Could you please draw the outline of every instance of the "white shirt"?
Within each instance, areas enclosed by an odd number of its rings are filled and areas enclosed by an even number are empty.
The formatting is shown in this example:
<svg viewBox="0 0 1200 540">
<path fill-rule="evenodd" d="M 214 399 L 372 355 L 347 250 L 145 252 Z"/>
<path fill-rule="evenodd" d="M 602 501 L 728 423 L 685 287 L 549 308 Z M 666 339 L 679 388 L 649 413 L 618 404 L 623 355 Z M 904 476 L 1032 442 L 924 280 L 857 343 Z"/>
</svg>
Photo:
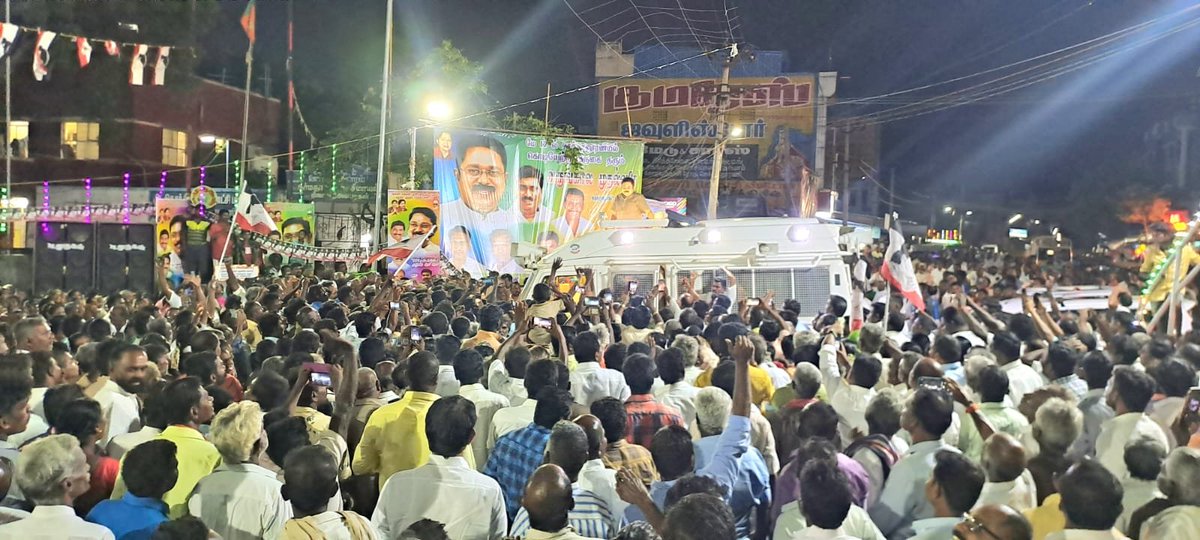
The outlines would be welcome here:
<svg viewBox="0 0 1200 540">
<path fill-rule="evenodd" d="M 1170 445 L 1166 448 L 1168 452 L 1178 445 L 1175 437 L 1171 435 L 1171 426 L 1178 419 L 1184 408 L 1186 399 L 1183 397 L 1166 397 L 1158 401 L 1154 401 L 1149 404 L 1146 410 L 1146 415 L 1162 428 L 1164 433 L 1168 434 L 1168 441 Z"/>
<path fill-rule="evenodd" d="M 913 521 L 912 526 L 914 534 L 909 540 L 943 540 L 952 538 L 953 529 L 963 519 L 959 517 L 935 517 Z"/>
<path fill-rule="evenodd" d="M 760 451 L 771 475 L 775 475 L 779 473 L 781 467 L 776 449 L 775 437 L 770 423 L 757 406 L 751 406 L 749 419 L 751 424 L 751 446 Z"/>
<path fill-rule="evenodd" d="M 162 431 L 161 429 L 148 426 L 143 426 L 140 430 L 116 436 L 109 442 L 106 448 L 107 454 L 114 459 L 120 459 L 128 451 L 140 444 L 156 438 Z"/>
<path fill-rule="evenodd" d="M 1132 477 L 1122 482 L 1123 491 L 1122 506 L 1123 510 L 1114 527 L 1123 533 L 1129 534 L 1128 527 L 1133 513 L 1158 495 L 1157 480 L 1140 480 Z"/>
<path fill-rule="evenodd" d="M 560 235 L 560 244 L 564 243 L 568 240 L 587 233 L 591 230 L 591 225 L 590 221 L 580 215 L 577 230 L 571 230 L 568 222 L 565 216 L 563 216 L 554 221 L 553 225 Z"/>
<path fill-rule="evenodd" d="M 836 359 L 836 345 L 829 344 L 822 346 L 819 352 L 819 362 L 830 404 L 840 417 L 839 427 L 843 440 L 854 440 L 850 435 L 852 430 L 856 429 L 862 433 L 869 433 L 865 418 L 865 412 L 868 404 L 877 392 L 872 388 L 867 388 L 847 383 L 841 376 Z"/>
<path fill-rule="evenodd" d="M 488 455 L 488 434 L 490 434 L 494 415 L 501 409 L 509 406 L 509 400 L 500 394 L 485 389 L 481 383 L 460 386 L 459 395 L 471 401 L 475 405 L 477 417 L 475 428 L 475 437 L 472 441 L 471 446 L 478 470 L 482 470 L 486 464 Z"/>
<path fill-rule="evenodd" d="M 37 414 L 31 413 L 25 430 L 16 434 L 10 435 L 7 440 L 9 443 L 18 448 L 28 441 L 44 434 L 48 432 L 50 427 L 43 417 Z"/>
<path fill-rule="evenodd" d="M 974 347 L 985 347 L 987 344 L 986 340 L 980 337 L 972 331 L 968 330 L 964 330 L 953 334 L 952 337 L 961 337 L 965 339 Z"/>
<path fill-rule="evenodd" d="M 78 540 L 115 540 L 115 536 L 110 530 L 103 526 L 87 522 L 76 516 L 73 508 L 64 505 L 36 506 L 28 518 L 0 526 L 0 540 L 59 540 L 63 539 Z"/>
<path fill-rule="evenodd" d="M 435 393 L 442 397 L 446 397 L 458 395 L 460 385 L 459 381 L 455 378 L 454 370 L 452 365 L 440 365 L 439 368 L 436 388 Z"/>
<path fill-rule="evenodd" d="M 1023 396 L 1044 386 L 1044 382 L 1043 377 L 1032 368 L 1019 360 L 1015 360 L 999 367 L 1009 377 L 1009 394 L 1015 406 L 1019 405 Z"/>
<path fill-rule="evenodd" d="M 1032 475 L 1027 469 L 1017 479 L 1005 482 L 985 482 L 974 508 L 978 508 L 989 504 L 1004 505 L 1021 512 L 1038 507 L 1036 488 Z"/>
<path fill-rule="evenodd" d="M 1125 480 L 1128 474 L 1124 459 L 1124 452 L 1127 445 L 1140 438 L 1146 437 L 1158 441 L 1164 448 L 1170 448 L 1166 435 L 1161 428 L 1150 418 L 1143 413 L 1136 412 L 1119 415 L 1106 421 L 1102 424 L 1101 431 L 1096 444 L 1096 459 L 1121 481 Z"/>
<path fill-rule="evenodd" d="M 495 392 L 509 399 L 511 406 L 519 406 L 527 399 L 528 395 L 523 383 L 523 379 L 515 378 L 511 377 L 507 371 L 501 359 L 495 359 L 489 366 L 488 372 L 487 387 L 490 391 Z"/>
<path fill-rule="evenodd" d="M 1148 520 L 1142 525 L 1140 538 L 1164 539 L 1169 538 L 1193 538 L 1200 529 L 1200 507 L 1194 506 L 1176 506 L 1164 510 Z"/>
<path fill-rule="evenodd" d="M 759 367 L 765 370 L 769 376 L 775 389 L 781 388 L 790 384 L 793 378 L 787 373 L 787 371 L 780 368 L 773 362 L 766 362 L 759 365 Z M 884 372 L 886 375 L 886 370 Z"/>
<path fill-rule="evenodd" d="M 617 399 L 623 402 L 630 397 L 631 393 L 629 386 L 625 382 L 624 375 L 619 371 L 601 367 L 598 362 L 579 362 L 575 370 L 569 374 L 571 388 L 570 391 L 575 402 L 588 407 L 594 402 L 609 397 Z"/>
<path fill-rule="evenodd" d="M 1066 529 L 1066 530 L 1054 532 L 1046 535 L 1045 540 L 1126 540 L 1125 536 L 1114 529 L 1103 530 Z M 1189 535 L 1185 534 L 1176 538 L 1184 538 Z M 1192 528 L 1189 532 L 1194 531 Z"/>
<path fill-rule="evenodd" d="M 605 467 L 601 458 L 586 461 L 578 476 L 578 480 L 575 484 L 580 488 L 589 491 L 606 504 L 611 511 L 613 517 L 619 521 L 624 514 L 628 504 L 621 500 L 616 491 L 616 471 Z M 612 531 L 618 531 L 621 523 L 613 523 Z"/>
<path fill-rule="evenodd" d="M 784 505 L 780 514 L 776 521 L 772 539 L 777 540 L 790 540 L 796 538 L 841 538 L 836 536 L 798 536 L 810 529 L 800 509 L 800 501 L 793 501 Z M 852 504 L 846 517 L 838 530 L 852 538 L 864 540 L 885 540 L 884 536 L 874 524 L 865 510 L 858 506 Z"/>
<path fill-rule="evenodd" d="M 526 399 L 521 405 L 503 408 L 497 411 L 493 417 L 491 429 L 488 436 L 487 449 L 489 453 L 499 438 L 508 433 L 525 427 L 532 423 L 537 402 L 533 399 Z"/>
<path fill-rule="evenodd" d="M 939 451 L 946 450 L 954 452 L 958 450 L 945 444 L 940 440 L 920 442 L 912 445 L 909 449 L 893 467 L 877 504 L 871 506 L 869 513 L 874 523 L 890 538 L 905 538 L 910 537 L 913 521 L 934 517 L 933 507 L 924 494 L 925 483 L 932 473 L 935 463 L 935 456 Z"/>
<path fill-rule="evenodd" d="M 694 386 L 697 379 L 705 370 L 704 370 L 698 366 L 685 367 L 684 381 L 690 385 Z"/>
<path fill-rule="evenodd" d="M 109 379 L 94 398 L 101 406 L 102 412 L 107 422 L 107 430 L 105 436 L 98 442 L 102 445 L 106 445 L 113 437 L 140 429 L 140 407 L 136 395 L 127 392 L 114 381 Z"/>
<path fill-rule="evenodd" d="M 471 469 L 464 458 L 458 457 L 447 458 L 437 455 L 430 455 L 429 462 L 418 468 L 394 473 L 385 483 L 371 520 L 383 538 L 396 538 L 414 522 L 427 518 L 444 524 L 447 535 L 457 540 L 496 540 L 506 535 L 508 525 L 503 493 L 495 480 Z"/>
<path fill-rule="evenodd" d="M 282 498 L 281 489 L 282 483 L 278 481 L 275 474 L 259 465 L 245 463 L 241 464 L 222 464 L 210 475 L 200 480 L 188 502 L 188 512 L 227 540 L 277 538 L 281 535 L 284 523 L 292 517 L 291 505 Z"/>
<path fill-rule="evenodd" d="M 695 423 L 696 411 L 694 401 L 699 389 L 684 380 L 664 386 L 655 392 L 655 400 L 662 404 L 674 407 L 680 411 L 686 424 L 690 429 Z"/>
<path fill-rule="evenodd" d="M 349 529 L 344 522 L 341 514 L 336 511 L 328 511 L 309 517 L 308 521 L 323 533 L 326 540 L 357 540 L 352 537 Z M 347 513 L 347 519 L 353 519 L 359 521 L 373 540 L 384 538 L 366 518 L 356 513 Z"/>
</svg>

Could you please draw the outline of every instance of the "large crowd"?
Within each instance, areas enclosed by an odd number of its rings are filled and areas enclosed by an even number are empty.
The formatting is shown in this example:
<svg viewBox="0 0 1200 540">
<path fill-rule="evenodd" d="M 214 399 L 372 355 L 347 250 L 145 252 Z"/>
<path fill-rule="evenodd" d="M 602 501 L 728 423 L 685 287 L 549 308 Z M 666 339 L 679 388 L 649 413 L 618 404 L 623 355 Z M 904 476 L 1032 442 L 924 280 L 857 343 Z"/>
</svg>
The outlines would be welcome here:
<svg viewBox="0 0 1200 540">
<path fill-rule="evenodd" d="M 858 255 L 854 299 L 834 295 L 819 315 L 790 299 L 746 294 L 731 273 L 717 270 L 706 284 L 695 274 L 671 295 L 664 280 L 637 295 L 597 287 L 588 268 L 572 268 L 580 289 L 556 290 L 554 277 L 526 288 L 507 274 L 476 278 L 453 272 L 419 282 L 348 270 L 344 264 L 284 267 L 281 276 L 204 283 L 190 274 L 176 285 L 162 278 L 157 292 L 92 295 L 54 290 L 39 296 L 0 287 L 0 539 L 501 539 L 980 539 L 1197 538 L 1200 534 L 1200 400 L 1188 396 L 1200 369 L 1200 330 L 1173 337 L 1148 333 L 1129 292 L 1137 278 L 1074 261 L 1052 262 L 976 252 L 947 253 L 915 262 L 927 309 L 919 312 L 880 279 L 878 253 Z M 1094 282 L 1113 287 L 1108 309 L 1065 311 L 1052 299 L 1057 286 Z M 1020 297 L 1023 313 L 1004 313 L 998 301 Z"/>
</svg>

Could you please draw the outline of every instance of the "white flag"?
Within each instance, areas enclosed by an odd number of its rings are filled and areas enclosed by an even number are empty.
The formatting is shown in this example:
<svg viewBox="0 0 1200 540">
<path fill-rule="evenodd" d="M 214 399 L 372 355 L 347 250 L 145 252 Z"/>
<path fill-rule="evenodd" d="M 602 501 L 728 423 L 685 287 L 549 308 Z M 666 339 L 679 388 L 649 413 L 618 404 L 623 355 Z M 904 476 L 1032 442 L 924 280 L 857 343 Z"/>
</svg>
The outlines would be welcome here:
<svg viewBox="0 0 1200 540">
<path fill-rule="evenodd" d="M 167 46 L 159 47 L 159 53 L 154 68 L 154 79 L 153 84 L 160 86 L 164 84 L 165 80 L 165 72 L 168 66 L 169 62 L 170 47 Z"/>
<path fill-rule="evenodd" d="M 0 23 L 0 58 L 6 57 L 12 53 L 14 45 L 19 33 L 19 28 L 17 25 L 8 23 Z"/>
<path fill-rule="evenodd" d="M 129 84 L 138 86 L 143 85 L 144 77 L 144 72 L 147 56 L 148 46 L 143 44 L 136 44 L 134 47 L 134 54 L 131 62 Z"/>
<path fill-rule="evenodd" d="M 34 52 L 33 67 L 34 80 L 41 81 L 49 74 L 49 59 L 48 50 L 50 45 L 56 37 L 56 33 L 42 30 L 39 31 L 37 41 Z"/>
</svg>

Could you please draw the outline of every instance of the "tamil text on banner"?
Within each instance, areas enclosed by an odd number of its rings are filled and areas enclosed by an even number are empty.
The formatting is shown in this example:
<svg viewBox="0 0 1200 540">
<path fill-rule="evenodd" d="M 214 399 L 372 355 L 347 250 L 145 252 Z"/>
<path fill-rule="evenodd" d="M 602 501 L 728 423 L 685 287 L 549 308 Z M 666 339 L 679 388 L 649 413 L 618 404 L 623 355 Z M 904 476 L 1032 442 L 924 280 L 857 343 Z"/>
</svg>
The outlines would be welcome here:
<svg viewBox="0 0 1200 540">
<path fill-rule="evenodd" d="M 598 228 L 603 220 L 646 219 L 654 214 L 641 194 L 643 147 L 641 142 L 456 130 L 439 131 L 434 150 L 434 184 L 442 199 L 441 246 L 452 265 L 478 276 L 488 269 L 511 274 L 524 272 L 512 255 L 514 242 L 538 243 L 550 252 L 574 238 Z M 574 164 L 569 156 L 575 154 Z"/>
<path fill-rule="evenodd" d="M 430 190 L 389 190 L 387 220 L 388 230 L 387 243 L 388 247 L 399 246 L 411 248 L 413 254 L 407 259 L 389 258 L 388 270 L 392 275 L 402 271 L 401 276 L 422 281 L 429 277 L 440 275 L 442 271 L 440 245 L 441 234 L 440 219 L 441 210 L 439 192 Z"/>
<path fill-rule="evenodd" d="M 288 171 L 287 196 L 290 200 L 339 200 L 370 201 L 374 200 L 377 177 L 375 170 L 356 165 L 336 169 L 322 170 L 314 166 L 303 171 Z"/>
<path fill-rule="evenodd" d="M 719 135 L 719 126 L 712 114 L 721 84 L 715 79 L 648 79 L 617 79 L 602 83 L 600 89 L 598 133 L 603 136 L 633 137 L 651 140 L 646 146 L 646 168 L 647 192 L 671 196 L 703 194 L 711 171 L 713 142 Z M 796 210 L 807 217 L 815 212 L 817 181 L 811 173 L 816 153 L 815 77 L 810 74 L 789 74 L 772 77 L 731 78 L 727 115 L 733 135 L 726 149 L 721 174 L 722 180 L 732 180 L 727 187 L 746 181 L 780 182 L 785 197 L 766 200 L 773 209 Z M 668 181 L 686 181 L 686 185 Z"/>
</svg>

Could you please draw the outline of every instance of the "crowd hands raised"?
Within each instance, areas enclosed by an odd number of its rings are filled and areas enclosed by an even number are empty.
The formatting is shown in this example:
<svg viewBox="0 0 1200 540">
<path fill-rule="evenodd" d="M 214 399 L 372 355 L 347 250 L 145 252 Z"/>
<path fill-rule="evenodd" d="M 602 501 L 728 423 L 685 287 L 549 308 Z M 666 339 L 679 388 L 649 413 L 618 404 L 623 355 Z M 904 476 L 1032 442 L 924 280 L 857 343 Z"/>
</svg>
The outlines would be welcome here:
<svg viewBox="0 0 1200 540">
<path fill-rule="evenodd" d="M 4 339 L 0 373 L 0 538 L 573 539 L 865 539 L 1196 538 L 1200 528 L 1200 417 L 1189 397 L 1200 367 L 1200 331 L 1174 338 L 1146 334 L 1130 310 L 1127 278 L 1070 262 L 1058 265 L 970 253 L 916 262 L 928 310 L 921 314 L 876 276 L 880 260 L 864 253 L 854 299 L 831 297 L 827 306 L 803 308 L 798 300 L 740 295 L 734 274 L 725 270 L 705 284 L 693 273 L 672 296 L 663 280 L 633 295 L 619 288 L 597 290 L 590 269 L 574 269 L 580 290 L 558 292 L 553 276 L 521 301 L 521 285 L 510 276 L 453 274 L 417 283 L 329 265 L 254 281 L 184 279 L 177 290 L 163 279 L 158 293 L 93 296 L 55 290 L 39 297 L 0 288 Z M 1109 309 L 1069 313 L 1052 300 L 1055 283 L 1106 282 L 1116 283 Z M 1044 286 L 1049 306 L 1025 294 L 1023 314 L 1002 314 L 996 302 Z"/>
</svg>

